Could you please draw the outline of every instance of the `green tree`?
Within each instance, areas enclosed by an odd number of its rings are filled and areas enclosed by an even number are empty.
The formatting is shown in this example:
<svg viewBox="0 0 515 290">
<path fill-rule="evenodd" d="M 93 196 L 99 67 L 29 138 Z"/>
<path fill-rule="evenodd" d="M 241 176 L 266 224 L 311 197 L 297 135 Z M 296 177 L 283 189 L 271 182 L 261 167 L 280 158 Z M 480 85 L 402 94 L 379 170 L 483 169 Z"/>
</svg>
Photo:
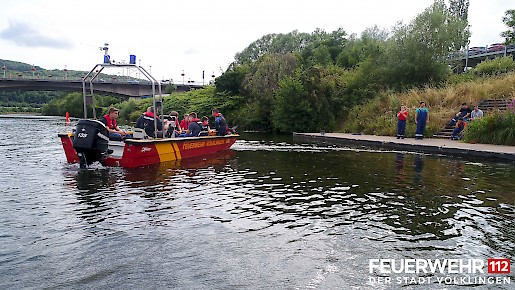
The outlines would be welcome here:
<svg viewBox="0 0 515 290">
<path fill-rule="evenodd" d="M 509 29 L 501 33 L 501 36 L 505 38 L 505 42 L 506 44 L 510 44 L 515 43 L 515 9 L 511 9 L 506 11 L 504 16 L 502 19 L 503 22 L 508 28 Z"/>
<path fill-rule="evenodd" d="M 262 37 L 251 44 L 241 52 L 236 54 L 235 63 L 239 65 L 251 63 L 258 60 L 261 57 L 266 54 L 271 54 L 275 53 L 284 54 L 295 52 L 301 52 L 305 46 L 314 41 L 314 36 L 307 33 L 300 33 L 296 30 L 295 30 L 287 34 L 269 34 Z"/>
<path fill-rule="evenodd" d="M 469 0 L 449 0 L 449 11 L 452 16 L 459 18 L 463 20 L 468 21 L 468 16 Z"/>
<path fill-rule="evenodd" d="M 251 65 L 250 69 L 242 83 L 247 97 L 247 104 L 253 108 L 250 118 L 254 120 L 262 120 L 257 123 L 265 127 L 259 128 L 269 130 L 272 126 L 272 119 L 271 115 L 274 107 L 275 97 L 280 81 L 285 78 L 294 74 L 300 65 L 297 55 L 291 53 L 283 54 L 274 53 L 265 55 Z"/>
<path fill-rule="evenodd" d="M 222 93 L 228 95 L 239 95 L 243 93 L 242 83 L 249 69 L 249 65 L 238 65 L 234 62 L 222 75 L 215 79 L 216 93 Z"/>
<path fill-rule="evenodd" d="M 273 124 L 275 129 L 280 132 L 305 132 L 312 128 L 317 119 L 313 118 L 312 110 L 312 103 L 301 81 L 298 77 L 288 77 L 280 81 L 280 88 L 278 92 L 276 104 L 273 111 Z"/>
<path fill-rule="evenodd" d="M 384 52 L 385 43 L 388 38 L 389 32 L 378 27 L 374 26 L 363 31 L 360 38 L 357 38 L 353 36 L 348 40 L 344 50 L 337 56 L 336 63 L 339 66 L 347 68 L 356 68 L 357 65 L 370 58 L 375 59 L 382 55 Z"/>
<path fill-rule="evenodd" d="M 329 65 L 336 64 L 338 57 L 344 49 L 347 42 L 346 33 L 341 27 L 339 29 L 330 33 L 325 32 L 324 30 L 318 29 L 313 32 L 311 36 L 312 41 L 306 45 L 306 46 L 302 51 L 302 57 L 305 67 L 319 64 L 324 65 Z"/>
<path fill-rule="evenodd" d="M 420 86 L 429 83 L 437 83 L 445 79 L 449 72 L 447 65 L 445 62 L 448 52 L 460 49 L 463 44 L 467 42 L 470 34 L 468 27 L 467 21 L 450 13 L 442 2 L 436 0 L 433 5 L 425 10 L 420 14 L 408 25 L 399 24 L 394 30 L 393 37 L 389 40 L 385 63 L 388 67 L 386 79 L 386 83 L 393 85 L 394 87 L 401 88 L 412 86 Z"/>
</svg>

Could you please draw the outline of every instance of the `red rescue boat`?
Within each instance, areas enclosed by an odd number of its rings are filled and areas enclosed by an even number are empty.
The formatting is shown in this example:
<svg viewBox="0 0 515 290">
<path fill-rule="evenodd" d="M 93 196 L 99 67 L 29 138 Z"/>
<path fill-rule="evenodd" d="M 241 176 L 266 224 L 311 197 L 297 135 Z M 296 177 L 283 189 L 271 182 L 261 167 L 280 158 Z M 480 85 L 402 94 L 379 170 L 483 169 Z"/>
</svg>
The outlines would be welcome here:
<svg viewBox="0 0 515 290">
<path fill-rule="evenodd" d="M 129 168 L 144 166 L 194 157 L 211 154 L 229 149 L 235 142 L 239 135 L 194 137 L 176 138 L 150 139 L 128 139 L 124 141 L 107 141 L 107 150 L 97 149 L 94 148 L 92 152 L 79 149 L 80 155 L 75 148 L 73 140 L 77 134 L 67 133 L 59 133 L 68 163 L 79 163 L 86 165 L 96 161 L 100 162 L 106 166 L 119 166 Z M 99 139 L 98 134 L 95 138 Z"/>
<path fill-rule="evenodd" d="M 108 138 L 108 131 L 104 124 L 95 120 L 96 116 L 93 97 L 93 81 L 97 78 L 104 68 L 122 68 L 136 69 L 152 83 L 153 104 L 155 109 L 163 100 L 156 101 L 156 85 L 161 96 L 161 84 L 142 67 L 137 65 L 135 56 L 131 55 L 129 64 L 111 62 L 108 52 L 108 43 L 101 49 L 105 51 L 104 63 L 96 65 L 83 79 L 83 95 L 84 119 L 79 120 L 73 133 L 59 133 L 68 163 L 80 163 L 81 167 L 85 167 L 97 161 L 107 166 L 119 166 L 132 168 L 216 153 L 230 148 L 235 142 L 239 135 L 191 137 L 177 138 L 150 138 L 146 135 L 122 141 L 113 141 Z M 88 119 L 87 108 L 87 102 L 93 105 L 93 119 Z M 88 79 L 90 93 L 86 94 L 87 84 Z M 88 102 L 87 97 L 93 98 Z M 154 117 L 154 125 L 156 122 L 156 117 Z"/>
</svg>

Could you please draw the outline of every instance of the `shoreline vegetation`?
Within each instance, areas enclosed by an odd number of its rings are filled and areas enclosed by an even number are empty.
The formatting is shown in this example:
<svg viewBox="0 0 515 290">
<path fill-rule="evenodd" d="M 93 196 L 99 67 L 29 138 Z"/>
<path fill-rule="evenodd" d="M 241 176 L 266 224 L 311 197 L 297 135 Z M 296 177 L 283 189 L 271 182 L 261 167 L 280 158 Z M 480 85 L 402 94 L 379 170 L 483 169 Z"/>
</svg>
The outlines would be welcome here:
<svg viewBox="0 0 515 290">
<path fill-rule="evenodd" d="M 435 0 L 433 4 L 424 10 L 408 23 L 400 22 L 390 29 L 383 29 L 376 26 L 367 29 L 359 35 L 348 35 L 342 27 L 330 33 L 317 28 L 313 33 L 305 33 L 295 30 L 286 34 L 270 34 L 263 36 L 235 55 L 234 61 L 221 76 L 217 77 L 214 85 L 184 93 L 173 93 L 163 101 L 164 114 L 177 110 L 181 114 L 195 112 L 200 116 L 209 116 L 212 108 L 219 108 L 232 126 L 238 126 L 240 131 L 266 131 L 280 133 L 305 132 L 344 132 L 394 136 L 396 132 L 396 113 L 402 104 L 408 107 L 407 137 L 413 137 L 415 130 L 414 115 L 420 101 L 425 101 L 429 110 L 429 122 L 424 136 L 429 137 L 441 130 L 464 102 L 472 106 L 485 99 L 515 99 L 515 59 L 510 56 L 483 61 L 474 68 L 466 67 L 452 56 L 461 55 L 470 38 L 467 0 L 451 1 L 446 6 L 445 1 Z M 511 145 L 515 145 L 515 113 L 512 105 L 504 112 L 487 112 L 482 121 L 471 123 L 466 130 L 464 141 Z M 152 104 L 150 99 L 125 101 L 109 96 L 96 96 L 97 115 L 101 117 L 111 105 L 120 109 L 119 122 L 129 124 L 133 122 Z M 42 115 L 63 115 L 68 111 L 72 117 L 82 117 L 82 93 L 72 93 L 64 96 L 51 98 L 41 107 Z M 515 10 L 507 10 L 503 21 L 511 30 L 515 25 Z M 515 37 L 506 35 L 506 43 L 515 43 Z"/>
<path fill-rule="evenodd" d="M 402 104 L 407 106 L 409 114 L 406 133 L 408 138 L 414 137 L 415 128 L 414 113 L 420 101 L 424 100 L 427 104 L 430 112 L 430 121 L 426 130 L 426 137 L 430 137 L 442 129 L 459 109 L 462 102 L 467 102 L 471 107 L 482 100 L 491 99 L 507 99 L 515 100 L 515 71 L 504 74 L 477 78 L 463 82 L 452 84 L 438 88 L 434 87 L 414 88 L 402 93 L 382 92 L 366 103 L 353 107 L 345 118 L 339 121 L 340 126 L 333 132 L 348 133 L 354 133 L 384 136 L 395 136 L 397 123 L 396 114 Z M 485 111 L 485 117 L 479 122 L 470 123 L 464 134 L 464 142 L 506 145 L 515 145 L 515 112 L 513 104 L 504 112 L 495 111 Z M 164 113 L 172 110 L 206 112 L 211 110 L 212 104 L 229 112 L 234 112 L 239 102 L 238 98 L 217 98 L 215 86 L 209 86 L 203 89 L 182 93 L 174 93 L 170 96 L 164 98 Z M 126 123 L 133 122 L 153 102 L 149 99 L 124 101 L 113 105 L 120 109 L 120 120 Z M 66 103 L 78 102 L 83 96 L 79 93 L 71 93 L 56 106 L 63 105 L 66 110 Z M 2 112 L 2 114 L 26 114 L 31 112 Z M 107 104 L 102 110 L 106 109 L 111 104 Z M 63 112 L 54 115 L 64 116 Z"/>
<path fill-rule="evenodd" d="M 406 105 L 409 113 L 406 131 L 406 137 L 414 137 L 416 126 L 414 121 L 415 111 L 421 101 L 425 101 L 430 113 L 430 121 L 426 129 L 425 137 L 430 137 L 440 131 L 460 109 L 461 103 L 466 102 L 471 108 L 482 100 L 494 99 L 511 100 L 506 111 L 502 112 L 496 110 L 490 111 L 484 111 L 485 117 L 479 121 L 469 123 L 464 133 L 464 142 L 506 145 L 515 145 L 515 112 L 514 108 L 515 92 L 515 72 L 505 74 L 478 78 L 460 83 L 452 84 L 439 88 L 429 86 L 424 88 L 415 88 L 403 93 L 392 93 L 384 92 L 365 104 L 354 107 L 349 114 L 346 120 L 342 121 L 341 129 L 336 132 L 391 136 L 396 136 L 397 122 L 396 114 L 401 105 Z"/>
</svg>

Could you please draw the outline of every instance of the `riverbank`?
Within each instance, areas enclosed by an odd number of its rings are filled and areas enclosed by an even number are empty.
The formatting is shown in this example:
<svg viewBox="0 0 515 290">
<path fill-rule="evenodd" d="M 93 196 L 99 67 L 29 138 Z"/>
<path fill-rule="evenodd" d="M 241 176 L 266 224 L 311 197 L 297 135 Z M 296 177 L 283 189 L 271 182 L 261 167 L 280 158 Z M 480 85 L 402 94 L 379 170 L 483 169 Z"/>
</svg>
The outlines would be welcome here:
<svg viewBox="0 0 515 290">
<path fill-rule="evenodd" d="M 388 149 L 389 150 L 401 150 L 413 152 L 418 152 L 458 156 L 463 157 L 476 157 L 481 158 L 506 160 L 515 162 L 515 146 L 509 146 L 486 144 L 472 144 L 454 140 L 427 138 L 420 140 L 416 140 L 413 138 L 399 139 L 389 136 L 363 135 L 358 135 L 342 133 L 326 133 L 322 135 L 321 133 L 292 133 L 295 140 L 322 142 L 359 146 L 363 146 Z"/>
</svg>

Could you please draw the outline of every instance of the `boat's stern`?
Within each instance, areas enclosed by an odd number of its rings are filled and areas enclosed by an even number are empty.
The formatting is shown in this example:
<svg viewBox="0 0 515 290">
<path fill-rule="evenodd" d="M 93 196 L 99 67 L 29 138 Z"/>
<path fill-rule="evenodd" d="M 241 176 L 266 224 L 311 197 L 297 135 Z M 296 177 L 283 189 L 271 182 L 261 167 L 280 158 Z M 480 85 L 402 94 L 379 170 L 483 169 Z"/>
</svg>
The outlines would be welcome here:
<svg viewBox="0 0 515 290">
<path fill-rule="evenodd" d="M 58 136 L 61 140 L 67 161 L 69 163 L 79 163 L 80 161 L 77 153 L 73 147 L 73 141 L 72 136 L 73 138 L 73 133 L 59 133 Z"/>
</svg>

